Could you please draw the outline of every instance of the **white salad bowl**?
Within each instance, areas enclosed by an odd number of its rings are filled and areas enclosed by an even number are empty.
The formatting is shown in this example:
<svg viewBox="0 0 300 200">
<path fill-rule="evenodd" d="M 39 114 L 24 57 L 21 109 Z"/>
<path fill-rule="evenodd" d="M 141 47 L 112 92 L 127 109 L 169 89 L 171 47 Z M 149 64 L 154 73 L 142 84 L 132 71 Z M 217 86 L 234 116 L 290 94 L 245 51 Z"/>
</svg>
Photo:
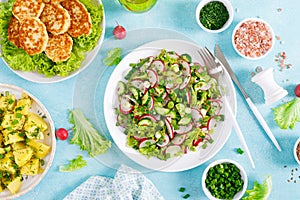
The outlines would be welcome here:
<svg viewBox="0 0 300 200">
<path fill-rule="evenodd" d="M 103 17 L 102 22 L 100 25 L 101 30 L 102 28 L 102 32 L 100 37 L 97 43 L 97 45 L 94 49 L 90 51 L 85 53 L 85 57 L 80 66 L 78 69 L 70 73 L 69 75 L 65 76 L 61 76 L 57 75 L 52 77 L 47 77 L 43 74 L 41 74 L 37 72 L 29 71 L 25 71 L 15 70 L 10 67 L 3 57 L 2 58 L 4 62 L 9 68 L 11 70 L 16 74 L 24 79 L 32 82 L 41 83 L 51 83 L 60 82 L 66 80 L 75 76 L 81 72 L 89 66 L 95 58 L 99 51 L 103 42 L 105 33 L 105 19 L 104 6 L 103 9 Z M 97 4 L 101 4 L 103 5 L 101 0 L 92 0 L 93 3 Z M 0 2 L 7 2 L 7 0 L 0 0 Z M 2 50 L 2 48 L 0 44 L 0 55 Z"/>
<path fill-rule="evenodd" d="M 44 121 L 47 123 L 48 128 L 44 134 L 44 138 L 41 142 L 51 147 L 49 154 L 44 158 L 44 166 L 40 166 L 44 171 L 34 176 L 24 176 L 20 190 L 15 194 L 11 194 L 7 189 L 0 193 L 0 199 L 11 199 L 19 197 L 31 191 L 34 187 L 38 185 L 39 183 L 45 176 L 51 166 L 55 154 L 56 146 L 55 129 L 53 121 L 49 113 L 42 103 L 34 96 L 27 91 L 17 86 L 12 85 L 8 84 L 4 84 L 0 83 L 0 93 L 7 91 L 11 94 L 15 95 L 17 99 L 21 98 L 22 93 L 27 94 L 32 100 L 32 105 L 30 111 L 40 116 L 43 116 Z"/>
</svg>

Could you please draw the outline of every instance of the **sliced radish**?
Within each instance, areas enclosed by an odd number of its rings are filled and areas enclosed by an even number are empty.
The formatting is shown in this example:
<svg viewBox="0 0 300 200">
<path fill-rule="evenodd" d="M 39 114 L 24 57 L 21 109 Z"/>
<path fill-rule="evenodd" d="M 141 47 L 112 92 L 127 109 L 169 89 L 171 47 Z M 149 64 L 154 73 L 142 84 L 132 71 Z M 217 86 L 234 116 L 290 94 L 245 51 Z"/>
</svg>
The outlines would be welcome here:
<svg viewBox="0 0 300 200">
<path fill-rule="evenodd" d="M 117 115 L 117 120 L 120 127 L 125 128 L 126 128 L 127 124 L 126 126 L 126 119 L 121 117 L 120 115 L 121 114 Z"/>
<path fill-rule="evenodd" d="M 181 56 L 175 52 L 167 52 L 167 55 L 171 58 L 177 59 Z"/>
<path fill-rule="evenodd" d="M 199 126 L 200 119 L 203 119 L 203 115 L 202 115 L 201 111 L 195 108 L 192 108 L 191 111 L 192 118 L 193 122 L 197 125 L 195 126 Z"/>
<path fill-rule="evenodd" d="M 149 119 L 154 122 L 155 122 L 159 121 L 152 115 L 148 114 L 146 114 L 142 115 L 140 118 L 139 116 L 139 120 L 144 119 Z"/>
<path fill-rule="evenodd" d="M 170 117 L 166 117 L 165 120 L 166 125 L 167 129 L 170 139 L 173 139 L 175 135 L 173 126 L 172 126 L 171 122 L 171 118 Z"/>
<path fill-rule="evenodd" d="M 191 76 L 191 72 L 190 65 L 187 61 L 183 60 L 179 60 L 178 62 L 182 65 L 183 68 L 182 69 L 183 75 L 187 76 Z"/>
<path fill-rule="evenodd" d="M 186 92 L 187 104 L 190 105 L 191 103 L 191 94 L 189 90 Z"/>
<path fill-rule="evenodd" d="M 197 66 L 200 68 L 196 71 L 199 73 L 201 73 L 205 71 L 205 67 L 199 63 L 197 62 L 192 63 L 194 64 L 192 65 Z"/>
<path fill-rule="evenodd" d="M 163 61 L 161 60 L 154 60 L 151 64 L 151 68 L 152 68 L 156 70 L 159 72 L 163 72 L 165 69 L 165 65 Z"/>
<path fill-rule="evenodd" d="M 141 138 L 137 136 L 132 136 L 135 140 L 139 142 L 143 140 L 148 139 L 143 137 Z"/>
<path fill-rule="evenodd" d="M 150 84 L 151 84 L 151 87 L 155 87 L 157 85 L 158 81 L 158 74 L 156 73 L 157 72 L 151 69 L 148 69 L 147 72 Z"/>
<path fill-rule="evenodd" d="M 183 151 L 181 147 L 176 145 L 172 146 L 170 146 L 166 148 L 165 153 L 165 154 L 171 156 L 169 157 L 174 157 L 178 155 L 179 154 L 183 153 Z"/>
<path fill-rule="evenodd" d="M 159 143 L 157 143 L 157 146 L 162 147 L 164 147 L 168 145 L 170 141 L 169 136 L 167 135 L 165 135 L 163 142 Z"/>
<path fill-rule="evenodd" d="M 150 67 L 152 62 L 153 62 L 154 58 L 153 56 L 149 56 L 148 58 L 149 60 L 144 63 L 140 68 L 140 71 L 143 72 Z"/>
<path fill-rule="evenodd" d="M 178 126 L 178 129 L 174 131 L 178 134 L 184 134 L 192 130 L 193 126 L 192 124 L 188 124 L 190 125 L 182 126 Z"/>
<path fill-rule="evenodd" d="M 187 154 L 189 149 L 188 146 L 185 146 L 183 149 L 184 154 Z"/>
<path fill-rule="evenodd" d="M 186 138 L 186 134 L 179 134 L 177 135 L 172 139 L 172 143 L 175 145 L 180 145 L 184 143 L 182 142 L 184 142 Z"/>
<path fill-rule="evenodd" d="M 207 127 L 208 131 L 215 129 L 217 125 L 217 121 L 213 118 L 215 117 L 211 117 L 208 121 L 207 123 Z"/>
<path fill-rule="evenodd" d="M 168 95 L 168 93 L 166 91 L 162 96 L 163 99 L 166 99 Z"/>
<path fill-rule="evenodd" d="M 142 92 L 144 93 L 145 89 L 146 89 L 144 85 L 144 81 L 140 79 L 135 79 L 131 81 L 131 85 L 138 89 Z"/>
<path fill-rule="evenodd" d="M 216 110 L 215 111 L 215 115 L 219 115 L 221 108 L 221 101 L 217 99 L 209 99 L 209 101 L 210 101 L 212 106 L 214 106 Z"/>
<path fill-rule="evenodd" d="M 198 138 L 198 139 L 193 141 L 193 146 L 197 146 L 196 147 L 204 140 L 202 138 Z"/>
<path fill-rule="evenodd" d="M 120 107 L 120 109 L 121 113 L 126 114 L 128 114 L 132 112 L 134 108 L 134 106 L 130 103 L 130 99 L 126 96 L 123 96 L 121 99 L 119 107 Z"/>
<path fill-rule="evenodd" d="M 153 110 L 154 108 L 154 97 L 152 96 L 150 96 L 149 106 L 149 110 Z"/>
<path fill-rule="evenodd" d="M 138 147 L 141 148 L 151 145 L 155 143 L 155 140 L 151 139 L 150 139 L 144 138 L 146 139 L 142 139 L 139 144 Z"/>
<path fill-rule="evenodd" d="M 191 78 L 191 76 L 186 76 L 183 81 L 183 82 L 179 87 L 179 89 L 183 89 L 187 87 L 190 82 Z"/>
</svg>

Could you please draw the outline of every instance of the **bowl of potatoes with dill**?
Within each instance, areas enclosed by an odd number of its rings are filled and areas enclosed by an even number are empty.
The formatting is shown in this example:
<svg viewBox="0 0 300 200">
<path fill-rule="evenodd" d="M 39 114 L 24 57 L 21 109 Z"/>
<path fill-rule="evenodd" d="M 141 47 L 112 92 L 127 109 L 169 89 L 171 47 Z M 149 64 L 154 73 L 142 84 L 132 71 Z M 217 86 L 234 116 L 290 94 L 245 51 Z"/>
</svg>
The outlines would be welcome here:
<svg viewBox="0 0 300 200">
<path fill-rule="evenodd" d="M 19 197 L 30 191 L 40 182 L 47 172 L 50 167 L 54 157 L 56 143 L 54 131 L 54 124 L 48 111 L 38 99 L 22 88 L 12 85 L 0 83 L 0 199 L 9 199 Z"/>
</svg>

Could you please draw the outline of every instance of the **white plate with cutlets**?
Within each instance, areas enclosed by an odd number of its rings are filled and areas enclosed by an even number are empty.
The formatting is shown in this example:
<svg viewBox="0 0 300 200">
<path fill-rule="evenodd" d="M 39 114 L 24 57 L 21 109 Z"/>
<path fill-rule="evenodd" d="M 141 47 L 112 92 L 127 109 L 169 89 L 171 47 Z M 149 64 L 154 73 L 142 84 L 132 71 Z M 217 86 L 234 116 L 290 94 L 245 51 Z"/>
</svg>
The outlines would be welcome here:
<svg viewBox="0 0 300 200">
<path fill-rule="evenodd" d="M 17 193 L 11 195 L 10 190 L 6 189 L 0 193 L 0 199 L 10 199 L 19 197 L 25 194 L 33 189 L 44 177 L 51 166 L 54 157 L 56 146 L 55 129 L 53 121 L 49 113 L 42 103 L 34 96 L 27 91 L 19 87 L 10 84 L 6 84 L 0 83 L 0 94 L 5 96 L 5 92 L 15 96 L 17 101 L 21 98 L 23 93 L 30 97 L 32 101 L 31 107 L 30 107 L 29 111 L 41 117 L 47 125 L 47 129 L 44 132 L 44 139 L 38 141 L 43 143 L 50 147 L 50 150 L 46 157 L 40 159 L 40 164 L 41 172 L 36 175 L 32 176 L 27 175 L 23 175 L 23 180 L 21 184 L 21 187 Z M 0 132 L 1 136 L 2 134 L 1 130 Z"/>
<path fill-rule="evenodd" d="M 60 76 L 58 72 L 56 75 L 50 75 L 50 76 L 40 73 L 36 70 L 32 71 L 32 70 L 26 71 L 13 69 L 9 64 L 10 63 L 2 52 L 2 47 L 0 45 L 0 54 L 2 53 L 2 58 L 5 64 L 16 74 L 24 79 L 32 82 L 41 83 L 51 83 L 60 82 L 68 79 L 75 76 L 89 66 L 89 64 L 93 61 L 97 54 L 100 48 L 104 38 L 105 32 L 105 17 L 103 5 L 101 0 L 91 0 L 92 3 L 96 5 L 102 5 L 102 10 L 103 12 L 102 17 L 102 21 L 99 25 L 101 32 L 101 34 L 97 42 L 97 44 L 92 50 L 84 52 L 84 59 L 78 65 L 78 61 L 67 63 L 69 64 L 73 64 L 76 62 L 77 68 L 72 70 L 66 74 L 66 73 L 62 72 Z M 69 44 L 67 48 L 56 48 L 50 48 L 53 50 L 58 52 L 47 53 L 49 52 L 43 50 L 42 54 L 48 53 L 47 57 L 52 60 L 59 63 L 57 59 L 65 59 L 67 56 L 60 56 L 60 52 L 65 52 L 70 53 L 70 49 Z M 67 61 L 62 60 L 60 63 L 64 63 L 60 67 L 67 69 L 71 67 L 65 63 Z M 43 63 L 37 66 L 37 70 L 38 69 L 43 67 Z M 48 31 L 49 37 L 49 42 L 52 34 Z M 50 70 L 55 71 L 55 65 Z M 7 2 L 7 0 L 0 0 L 0 2 Z M 10 54 L 10 58 L 14 58 L 16 57 Z M 57 46 L 54 42 L 51 46 Z M 70 22 L 70 27 L 72 26 L 72 22 Z M 74 48 L 71 47 L 73 53 Z M 73 57 L 74 56 L 78 57 L 74 53 Z M 73 39 L 73 46 L 74 44 L 74 37 Z M 71 32 L 67 34 L 72 34 Z M 67 43 L 70 44 L 70 42 Z M 37 62 L 40 63 L 42 62 Z"/>
</svg>

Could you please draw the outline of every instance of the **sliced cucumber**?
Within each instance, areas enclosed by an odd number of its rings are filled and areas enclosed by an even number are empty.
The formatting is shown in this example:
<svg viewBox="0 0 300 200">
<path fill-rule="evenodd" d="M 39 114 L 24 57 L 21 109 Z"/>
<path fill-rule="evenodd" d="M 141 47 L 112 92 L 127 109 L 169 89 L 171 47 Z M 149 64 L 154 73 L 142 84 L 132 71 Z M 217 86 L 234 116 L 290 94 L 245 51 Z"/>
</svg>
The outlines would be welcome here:
<svg viewBox="0 0 300 200">
<path fill-rule="evenodd" d="M 143 95 L 142 100 L 142 105 L 147 105 L 150 100 L 150 96 L 148 91 Z"/>
<path fill-rule="evenodd" d="M 189 125 L 187 124 L 191 123 L 191 117 L 189 116 L 185 117 L 184 117 L 179 120 L 178 124 L 181 125 Z"/>
<path fill-rule="evenodd" d="M 138 122 L 139 127 L 140 126 L 148 126 L 152 125 L 152 121 L 151 120 L 147 118 L 144 118 L 142 119 Z"/>
<path fill-rule="evenodd" d="M 118 96 L 122 95 L 126 92 L 125 91 L 126 86 L 124 82 L 120 81 L 119 81 L 117 85 L 117 92 Z"/>
<path fill-rule="evenodd" d="M 157 113 L 158 114 L 164 116 L 166 116 L 170 111 L 170 109 L 156 106 L 155 105 L 154 109 Z"/>
<path fill-rule="evenodd" d="M 137 88 L 133 87 L 130 87 L 129 90 L 130 90 L 132 94 L 135 99 L 135 100 L 139 100 L 140 96 L 140 92 Z"/>
</svg>

